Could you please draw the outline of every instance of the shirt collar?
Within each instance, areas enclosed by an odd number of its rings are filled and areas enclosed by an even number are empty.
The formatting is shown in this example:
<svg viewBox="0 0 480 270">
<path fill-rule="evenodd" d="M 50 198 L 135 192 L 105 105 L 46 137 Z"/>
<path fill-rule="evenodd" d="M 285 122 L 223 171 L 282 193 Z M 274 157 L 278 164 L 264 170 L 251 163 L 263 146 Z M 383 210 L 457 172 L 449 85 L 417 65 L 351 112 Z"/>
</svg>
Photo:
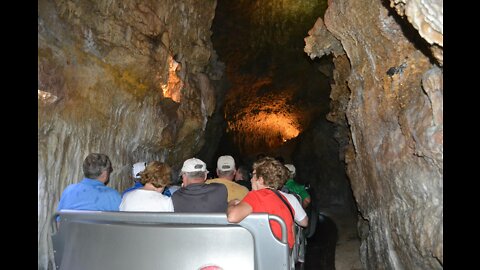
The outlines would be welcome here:
<svg viewBox="0 0 480 270">
<path fill-rule="evenodd" d="M 81 182 L 84 184 L 95 186 L 105 185 L 104 184 L 104 183 L 97 179 L 85 178 L 83 178 Z"/>
<path fill-rule="evenodd" d="M 183 187 L 186 189 L 198 189 L 205 185 L 207 185 L 207 184 L 203 182 L 204 183 L 194 183 L 187 185 L 189 186 Z"/>
</svg>

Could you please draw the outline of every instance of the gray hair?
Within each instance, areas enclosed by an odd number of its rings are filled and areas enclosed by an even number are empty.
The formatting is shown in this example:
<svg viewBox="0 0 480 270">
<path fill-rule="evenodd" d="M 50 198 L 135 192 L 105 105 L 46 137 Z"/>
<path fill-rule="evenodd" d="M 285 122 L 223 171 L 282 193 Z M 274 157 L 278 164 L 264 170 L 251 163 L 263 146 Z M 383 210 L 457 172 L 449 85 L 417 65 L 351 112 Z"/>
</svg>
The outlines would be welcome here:
<svg viewBox="0 0 480 270">
<path fill-rule="evenodd" d="M 103 171 L 108 171 L 109 174 L 113 171 L 111 162 L 108 156 L 104 154 L 98 153 L 90 153 L 85 159 L 83 163 L 83 168 L 84 176 L 88 178 L 95 179 L 101 175 Z"/>
<path fill-rule="evenodd" d="M 205 179 L 207 174 L 207 171 L 198 171 L 194 172 L 181 172 L 184 174 L 189 178 L 200 178 Z"/>
<path fill-rule="evenodd" d="M 234 175 L 235 171 L 236 170 L 221 171 L 223 170 L 217 170 L 217 173 L 218 177 L 230 177 Z"/>
</svg>

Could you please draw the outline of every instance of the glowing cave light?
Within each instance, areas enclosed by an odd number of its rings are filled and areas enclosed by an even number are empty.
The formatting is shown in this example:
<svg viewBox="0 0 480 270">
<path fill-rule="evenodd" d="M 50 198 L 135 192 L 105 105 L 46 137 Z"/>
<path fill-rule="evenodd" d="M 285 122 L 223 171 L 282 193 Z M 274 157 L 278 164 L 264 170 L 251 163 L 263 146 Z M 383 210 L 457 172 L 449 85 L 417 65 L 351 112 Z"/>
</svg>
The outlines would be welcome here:
<svg viewBox="0 0 480 270">
<path fill-rule="evenodd" d="M 44 103 L 49 104 L 53 103 L 58 100 L 58 97 L 48 92 L 40 90 L 38 90 L 38 100 L 39 100 Z"/>
<path fill-rule="evenodd" d="M 254 148 L 263 147 L 267 147 L 272 148 L 277 147 L 298 136 L 301 131 L 296 116 L 291 114 L 287 114 L 280 112 L 274 113 L 260 112 L 256 114 L 250 114 L 241 118 L 236 121 L 228 121 L 228 129 L 234 133 L 234 139 L 238 142 L 243 142 L 250 147 Z"/>
<path fill-rule="evenodd" d="M 183 86 L 183 82 L 177 75 L 176 70 L 180 70 L 181 66 L 179 63 L 174 60 L 172 56 L 169 56 L 168 60 L 169 62 L 169 72 L 168 77 L 167 84 L 162 84 L 161 86 L 164 97 L 170 98 L 174 101 L 176 102 L 180 102 L 181 98 L 181 90 Z"/>
</svg>

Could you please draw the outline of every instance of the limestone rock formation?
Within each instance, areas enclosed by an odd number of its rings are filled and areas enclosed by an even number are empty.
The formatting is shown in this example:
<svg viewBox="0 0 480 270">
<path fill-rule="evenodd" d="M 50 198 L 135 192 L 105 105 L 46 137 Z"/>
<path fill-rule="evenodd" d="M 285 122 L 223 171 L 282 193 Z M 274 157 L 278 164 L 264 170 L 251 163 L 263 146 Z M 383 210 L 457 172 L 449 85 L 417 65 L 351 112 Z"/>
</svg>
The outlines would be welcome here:
<svg viewBox="0 0 480 270">
<path fill-rule="evenodd" d="M 291 154 L 298 139 L 298 174 L 322 187 L 320 203 L 346 204 L 350 195 L 346 191 L 350 184 L 359 210 L 358 230 L 362 243 L 360 253 L 365 269 L 442 269 L 443 259 L 443 0 L 410 0 L 366 1 L 328 0 L 328 10 L 323 15 L 326 2 L 289 0 L 235 1 L 216 0 L 162 0 L 158 1 L 114 0 L 38 0 L 38 269 L 54 269 L 49 233 L 50 220 L 62 191 L 69 184 L 76 182 L 82 178 L 81 163 L 89 152 L 103 152 L 110 156 L 114 169 L 110 185 L 120 191 L 131 185 L 129 165 L 139 160 L 160 160 L 168 162 L 177 170 L 184 159 L 198 152 L 212 157 L 216 145 L 205 143 L 206 137 L 220 134 L 226 125 L 221 107 L 225 101 L 227 119 L 240 142 L 250 140 L 252 148 L 288 146 Z M 211 40 L 214 13 L 221 5 L 218 30 L 219 56 L 230 61 L 226 66 L 232 93 L 227 99 L 223 95 L 223 64 L 218 62 Z M 320 61 L 306 61 L 305 52 L 313 60 L 333 59 L 334 69 Z M 330 108 L 321 104 L 329 95 L 331 99 Z M 338 161 L 333 158 L 337 150 L 331 136 L 338 142 Z M 341 169 L 345 165 L 350 183 Z M 265 120 L 273 115 L 274 125 Z"/>
<path fill-rule="evenodd" d="M 311 31 L 305 50 L 311 57 L 319 57 L 327 53 L 339 54 L 332 40 L 339 40 L 349 61 L 349 66 L 345 64 L 345 59 L 342 54 L 335 59 L 335 82 L 332 86 L 332 109 L 328 117 L 339 126 L 337 139 L 343 146 L 347 171 L 360 214 L 359 231 L 362 243 L 361 248 L 362 262 L 367 269 L 442 269 L 443 259 L 443 95 L 442 69 L 443 23 L 443 2 L 437 1 L 392 1 L 392 6 L 396 5 L 396 9 L 386 6 L 380 1 L 352 1 L 332 0 L 324 16 L 324 24 L 318 23 Z M 330 38 L 318 39 L 319 35 Z M 404 9 L 407 19 L 402 17 Z M 350 133 L 345 132 L 347 126 Z"/>
<path fill-rule="evenodd" d="M 40 0 L 38 4 L 38 228 L 38 269 L 53 269 L 52 252 L 48 232 L 51 228 L 50 218 L 55 210 L 62 191 L 69 184 L 78 182 L 83 175 L 81 167 L 84 158 L 91 152 L 101 152 L 107 154 L 112 161 L 114 170 L 109 184 L 121 192 L 132 184 L 130 177 L 130 165 L 140 160 L 165 160 L 177 170 L 185 158 L 190 157 L 203 146 L 207 119 L 215 112 L 216 103 L 215 92 L 216 82 L 223 74 L 222 65 L 216 61 L 210 38 L 210 28 L 214 15 L 216 1 L 174 0 L 150 1 L 113 1 L 109 0 L 89 1 Z"/>
</svg>

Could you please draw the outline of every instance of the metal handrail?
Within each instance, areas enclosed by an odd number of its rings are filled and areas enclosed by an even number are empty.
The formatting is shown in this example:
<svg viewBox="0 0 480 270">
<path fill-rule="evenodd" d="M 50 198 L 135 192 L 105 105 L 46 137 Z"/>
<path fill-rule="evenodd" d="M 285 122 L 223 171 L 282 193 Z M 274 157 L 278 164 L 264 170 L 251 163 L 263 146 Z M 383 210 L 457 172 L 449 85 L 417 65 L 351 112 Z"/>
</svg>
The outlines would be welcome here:
<svg viewBox="0 0 480 270">
<path fill-rule="evenodd" d="M 276 221 L 280 226 L 281 227 L 282 239 L 281 239 L 283 243 L 288 243 L 287 229 L 286 226 L 285 221 L 284 223 L 283 219 L 276 215 L 268 215 L 268 219 Z"/>
</svg>

